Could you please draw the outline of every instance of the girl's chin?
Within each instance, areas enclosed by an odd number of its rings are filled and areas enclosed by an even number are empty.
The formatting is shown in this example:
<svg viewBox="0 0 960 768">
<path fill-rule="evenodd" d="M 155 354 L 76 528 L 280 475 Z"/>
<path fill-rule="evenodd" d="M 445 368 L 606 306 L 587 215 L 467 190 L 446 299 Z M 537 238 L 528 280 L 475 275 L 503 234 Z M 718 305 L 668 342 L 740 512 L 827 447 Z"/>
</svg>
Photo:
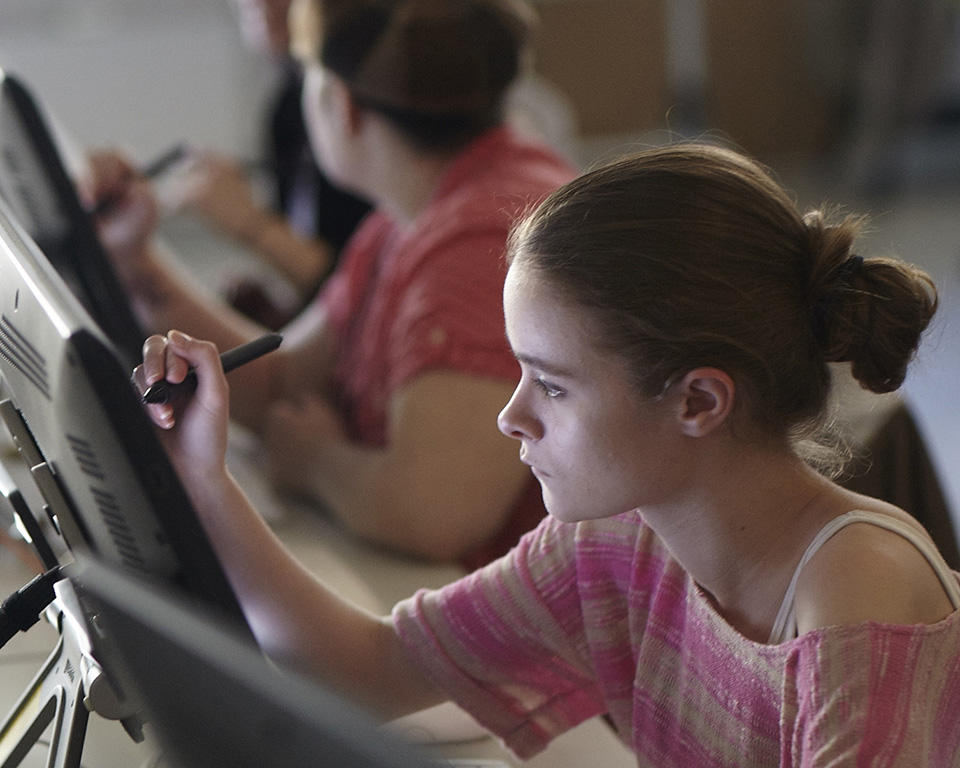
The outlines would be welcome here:
<svg viewBox="0 0 960 768">
<path fill-rule="evenodd" d="M 569 523 L 576 523 L 588 518 L 583 515 L 584 510 L 580 508 L 572 508 L 568 505 L 556 503 L 550 499 L 548 494 L 544 494 L 544 501 L 546 509 L 549 515 L 560 522 Z"/>
<path fill-rule="evenodd" d="M 577 523 L 592 520 L 597 520 L 609 518 L 634 510 L 635 506 L 627 509 L 600 508 L 586 504 L 576 505 L 571 506 L 569 502 L 565 503 L 560 503 L 544 488 L 543 498 L 545 507 L 549 515 L 560 522 L 569 523 Z"/>
</svg>

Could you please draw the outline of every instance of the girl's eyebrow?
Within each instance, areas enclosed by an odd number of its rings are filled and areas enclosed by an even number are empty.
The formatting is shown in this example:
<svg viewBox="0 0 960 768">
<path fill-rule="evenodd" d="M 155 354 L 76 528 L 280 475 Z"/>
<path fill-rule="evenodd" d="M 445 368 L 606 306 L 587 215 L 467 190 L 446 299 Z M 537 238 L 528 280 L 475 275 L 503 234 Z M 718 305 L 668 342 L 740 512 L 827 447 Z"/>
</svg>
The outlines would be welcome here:
<svg viewBox="0 0 960 768">
<path fill-rule="evenodd" d="M 570 378 L 574 376 L 574 372 L 571 370 L 533 355 L 524 353 L 516 353 L 515 356 L 518 361 L 530 367 L 541 371 L 552 376 Z"/>
</svg>

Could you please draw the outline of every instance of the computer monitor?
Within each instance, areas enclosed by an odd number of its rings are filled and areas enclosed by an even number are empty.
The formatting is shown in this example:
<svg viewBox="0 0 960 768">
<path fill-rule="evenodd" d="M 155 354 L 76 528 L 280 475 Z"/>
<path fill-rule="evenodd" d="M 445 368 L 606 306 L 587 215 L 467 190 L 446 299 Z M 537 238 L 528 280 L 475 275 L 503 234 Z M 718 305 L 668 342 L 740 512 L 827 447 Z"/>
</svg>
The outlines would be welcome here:
<svg viewBox="0 0 960 768">
<path fill-rule="evenodd" d="M 6 200 L 14 215 L 115 346 L 125 364 L 132 366 L 139 358 L 145 336 L 99 237 L 90 214 L 83 207 L 65 161 L 65 154 L 57 140 L 42 109 L 21 80 L 0 70 L 0 197 Z"/>
<path fill-rule="evenodd" d="M 251 645 L 236 637 L 228 628 L 204 619 L 166 593 L 94 564 L 82 564 L 69 578 L 85 614 L 95 617 L 94 652 L 101 654 L 104 671 L 126 695 L 140 702 L 166 753 L 177 768 L 295 768 L 426 768 L 433 765 L 419 750 L 379 728 L 374 719 L 338 696 L 292 672 L 271 666 Z"/>
<path fill-rule="evenodd" d="M 131 369 L 121 362 L 116 350 L 35 243 L 14 218 L 4 200 L 0 198 L 0 373 L 7 398 L 0 407 L 2 415 L 45 501 L 48 516 L 63 539 L 52 548 L 70 559 L 80 550 L 133 573 L 161 581 L 226 616 L 249 633 L 237 600 L 131 381 Z"/>
</svg>

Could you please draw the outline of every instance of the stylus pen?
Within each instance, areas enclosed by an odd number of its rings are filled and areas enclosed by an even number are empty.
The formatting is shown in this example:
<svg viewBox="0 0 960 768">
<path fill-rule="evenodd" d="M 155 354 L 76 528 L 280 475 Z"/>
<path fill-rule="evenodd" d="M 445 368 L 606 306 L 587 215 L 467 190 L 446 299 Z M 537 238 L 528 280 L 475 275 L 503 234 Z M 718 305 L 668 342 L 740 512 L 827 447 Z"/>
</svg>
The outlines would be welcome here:
<svg viewBox="0 0 960 768">
<path fill-rule="evenodd" d="M 144 177 L 150 179 L 157 177 L 175 163 L 184 157 L 188 150 L 187 143 L 181 142 L 172 147 L 148 164 L 144 166 L 139 170 L 139 174 Z"/>
<path fill-rule="evenodd" d="M 268 353 L 279 347 L 282 340 L 282 335 L 277 333 L 270 333 L 223 353 L 220 357 L 225 374 Z M 197 378 L 195 370 L 191 368 L 182 382 L 178 383 L 170 383 L 164 379 L 153 384 L 142 395 L 142 402 L 146 404 L 165 404 L 176 396 L 193 392 L 197 385 Z"/>
<path fill-rule="evenodd" d="M 152 161 L 138 170 L 137 175 L 150 179 L 156 178 L 171 166 L 184 157 L 188 150 L 187 143 L 180 142 L 169 149 Z M 99 201 L 90 211 L 95 216 L 107 211 L 115 202 L 113 197 L 109 196 Z"/>
</svg>

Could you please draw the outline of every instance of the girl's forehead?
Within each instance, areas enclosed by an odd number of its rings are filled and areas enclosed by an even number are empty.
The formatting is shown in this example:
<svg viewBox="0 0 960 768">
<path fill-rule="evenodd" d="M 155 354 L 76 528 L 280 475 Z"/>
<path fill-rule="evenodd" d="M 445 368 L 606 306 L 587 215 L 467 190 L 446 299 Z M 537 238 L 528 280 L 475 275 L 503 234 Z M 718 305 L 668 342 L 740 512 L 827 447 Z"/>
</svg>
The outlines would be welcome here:
<svg viewBox="0 0 960 768">
<path fill-rule="evenodd" d="M 586 309 L 572 302 L 547 278 L 528 267 L 515 268 L 511 266 L 504 285 L 504 310 L 508 339 L 518 353 L 517 346 L 523 346 L 527 352 L 550 349 L 554 355 L 561 350 L 570 353 L 583 354 L 584 349 L 595 345 L 595 322 Z"/>
<path fill-rule="evenodd" d="M 505 295 L 508 291 L 525 294 L 536 294 L 537 298 L 542 300 L 559 299 L 559 293 L 549 279 L 547 278 L 526 260 L 514 260 L 508 270 L 504 287 Z"/>
<path fill-rule="evenodd" d="M 601 320 L 593 311 L 576 302 L 549 278 L 533 267 L 513 262 L 508 272 L 504 287 L 504 311 L 508 341 L 519 359 L 533 358 L 544 362 L 551 361 L 551 366 L 570 370 L 587 367 L 600 367 L 607 371 L 617 370 L 626 376 L 631 367 L 629 362 L 613 352 L 606 340 Z"/>
<path fill-rule="evenodd" d="M 517 313 L 528 314 L 532 311 L 541 311 L 556 303 L 556 292 L 541 275 L 537 274 L 535 270 L 515 261 L 509 268 L 504 285 L 504 308 L 509 322 L 511 315 L 516 317 Z"/>
</svg>

